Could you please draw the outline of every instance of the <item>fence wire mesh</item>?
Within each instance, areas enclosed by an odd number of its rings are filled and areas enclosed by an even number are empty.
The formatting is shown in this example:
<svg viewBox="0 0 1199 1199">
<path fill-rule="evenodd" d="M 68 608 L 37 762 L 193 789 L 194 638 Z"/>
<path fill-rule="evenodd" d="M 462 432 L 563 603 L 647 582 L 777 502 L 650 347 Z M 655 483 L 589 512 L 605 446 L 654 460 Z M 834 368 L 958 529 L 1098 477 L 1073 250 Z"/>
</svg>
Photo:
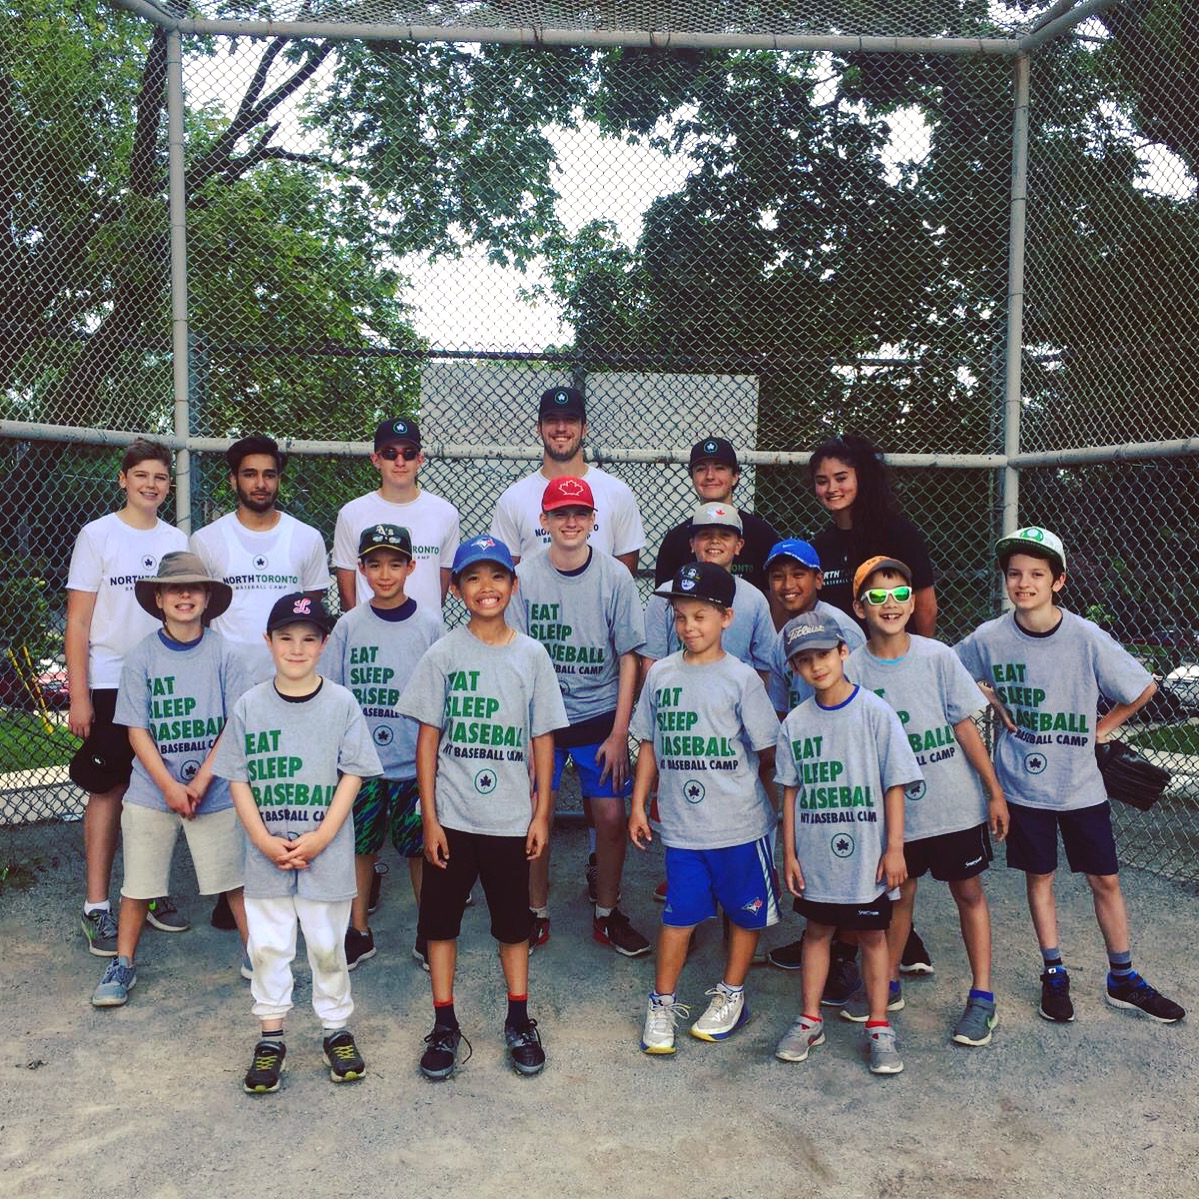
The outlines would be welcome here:
<svg viewBox="0 0 1199 1199">
<path fill-rule="evenodd" d="M 376 485 L 368 460 L 335 447 L 365 440 L 383 415 L 418 414 L 430 452 L 421 483 L 459 507 L 464 533 L 486 530 L 500 490 L 538 465 L 534 404 L 543 387 L 572 383 L 587 391 L 592 453 L 637 494 L 647 533 L 640 584 L 647 593 L 657 544 L 696 500 L 683 464 L 692 441 L 717 432 L 764 454 L 807 450 L 834 431 L 862 431 L 892 455 L 936 454 L 941 465 L 903 465 L 893 473 L 903 510 L 927 534 L 938 573 L 939 635 L 951 642 L 1000 609 L 990 549 L 1001 523 L 1003 449 L 1013 123 L 1012 60 L 1002 55 L 507 45 L 183 36 L 189 434 L 215 440 L 190 456 L 190 522 L 198 528 L 233 506 L 219 447 L 251 431 L 324 445 L 289 461 L 283 505 L 331 540 L 338 507 Z M 169 40 L 164 30 L 93 1 L 10 0 L 0 31 L 0 180 L 9 234 L 1 240 L 0 397 L 0 587 L 0 823 L 77 817 L 82 797 L 67 781 L 62 644 L 67 563 L 76 529 L 117 506 L 116 451 L 80 428 L 169 436 L 174 430 L 170 228 L 166 105 Z M 1199 220 L 1195 208 L 1194 42 L 1176 5 L 1124 0 L 1032 54 L 1020 451 L 1037 453 L 1193 438 Z M 1129 815 L 1120 832 L 1130 862 L 1199 878 L 1199 649 L 1195 641 L 1195 457 L 1021 468 L 1020 519 L 1058 527 L 1072 553 L 1068 605 L 1104 625 L 1152 666 L 1163 694 L 1128 735 L 1176 773 L 1162 816 Z M 1069 6 L 940 0 L 892 6 L 828 1 L 796 9 L 613 10 L 443 5 L 414 12 L 394 5 L 204 6 L 198 16 L 429 23 L 1011 39 Z M 734 497 L 786 534 L 811 535 L 825 524 L 801 465 L 747 467 Z"/>
</svg>

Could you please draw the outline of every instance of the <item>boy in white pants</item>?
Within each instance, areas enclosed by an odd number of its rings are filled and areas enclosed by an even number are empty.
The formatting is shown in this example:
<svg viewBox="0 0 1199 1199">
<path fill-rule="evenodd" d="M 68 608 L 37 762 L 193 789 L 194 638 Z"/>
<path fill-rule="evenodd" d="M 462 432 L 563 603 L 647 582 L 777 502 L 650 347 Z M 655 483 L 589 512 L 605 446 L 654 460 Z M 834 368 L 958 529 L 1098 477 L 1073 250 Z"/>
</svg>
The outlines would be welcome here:
<svg viewBox="0 0 1199 1199">
<path fill-rule="evenodd" d="M 312 1001 L 322 1025 L 324 1059 L 334 1082 L 355 1081 L 364 1075 L 365 1065 L 347 1025 L 353 1009 L 344 941 L 356 888 L 352 805 L 363 778 L 382 773 L 361 708 L 348 690 L 319 676 L 315 669 L 332 622 L 320 601 L 299 592 L 278 599 L 267 621 L 267 638 L 275 665 L 276 677 L 251 689 L 235 705 L 217 753 L 215 773 L 229 779 L 235 805 L 246 832 L 245 895 L 255 1014 L 262 1032 L 243 1084 L 247 1094 L 277 1091 L 284 1062 L 284 1019 L 291 1006 L 297 928 L 303 930 L 312 977 Z"/>
</svg>

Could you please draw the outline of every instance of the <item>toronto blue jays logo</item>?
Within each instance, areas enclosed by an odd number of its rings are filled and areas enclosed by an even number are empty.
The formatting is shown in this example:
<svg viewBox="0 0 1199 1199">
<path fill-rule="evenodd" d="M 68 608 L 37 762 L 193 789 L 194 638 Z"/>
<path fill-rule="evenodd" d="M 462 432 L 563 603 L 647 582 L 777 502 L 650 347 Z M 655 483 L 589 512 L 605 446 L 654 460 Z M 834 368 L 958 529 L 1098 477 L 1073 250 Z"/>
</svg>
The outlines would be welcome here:
<svg viewBox="0 0 1199 1199">
<path fill-rule="evenodd" d="M 761 897 L 757 897 L 752 900 L 742 905 L 742 910 L 755 914 L 759 912 L 764 905 L 764 901 Z"/>
<path fill-rule="evenodd" d="M 474 545 L 480 549 L 487 549 L 494 548 L 496 544 L 495 540 L 490 537 L 480 537 L 475 540 Z"/>
<path fill-rule="evenodd" d="M 855 849 L 855 842 L 853 837 L 847 833 L 838 833 L 832 838 L 831 847 L 835 856 L 844 859 L 852 856 Z"/>
</svg>

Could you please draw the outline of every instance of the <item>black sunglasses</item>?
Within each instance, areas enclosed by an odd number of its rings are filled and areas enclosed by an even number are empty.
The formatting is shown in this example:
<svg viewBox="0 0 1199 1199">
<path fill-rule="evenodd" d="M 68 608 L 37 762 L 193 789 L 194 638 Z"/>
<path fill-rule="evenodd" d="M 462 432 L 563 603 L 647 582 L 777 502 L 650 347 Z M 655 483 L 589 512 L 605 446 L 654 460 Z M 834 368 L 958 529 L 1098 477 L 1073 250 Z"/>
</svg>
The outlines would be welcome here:
<svg viewBox="0 0 1199 1199">
<path fill-rule="evenodd" d="M 404 461 L 412 461 L 418 457 L 420 451 L 417 447 L 407 446 L 400 448 L 393 446 L 387 446 L 378 451 L 381 457 L 388 461 L 394 461 L 402 457 Z"/>
</svg>

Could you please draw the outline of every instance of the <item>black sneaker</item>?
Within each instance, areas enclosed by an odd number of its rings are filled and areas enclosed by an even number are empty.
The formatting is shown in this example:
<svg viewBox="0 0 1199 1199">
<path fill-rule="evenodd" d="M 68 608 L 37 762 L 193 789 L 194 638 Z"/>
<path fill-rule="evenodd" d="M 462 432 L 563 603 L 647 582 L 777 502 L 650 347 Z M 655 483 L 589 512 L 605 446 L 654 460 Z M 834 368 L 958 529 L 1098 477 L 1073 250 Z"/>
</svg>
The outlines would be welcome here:
<svg viewBox="0 0 1199 1199">
<path fill-rule="evenodd" d="M 585 870 L 585 877 L 589 899 L 592 904 L 596 903 L 597 899 L 597 892 L 596 888 L 597 880 L 597 864 L 596 855 L 594 852 L 589 854 L 588 860 Z"/>
<path fill-rule="evenodd" d="M 1123 979 L 1115 980 L 1109 974 L 1106 990 L 1106 1001 L 1113 1007 L 1140 1011 L 1153 1020 L 1163 1023 L 1173 1023 L 1182 1019 L 1187 1014 L 1183 1008 L 1162 995 L 1135 972 Z"/>
<path fill-rule="evenodd" d="M 593 921 L 593 938 L 600 943 L 611 946 L 617 953 L 627 957 L 637 957 L 650 953 L 650 942 L 632 926 L 627 916 L 617 908 L 606 917 L 594 916 Z"/>
<path fill-rule="evenodd" d="M 843 1007 L 855 993 L 862 981 L 858 966 L 856 946 L 842 946 L 834 942 L 831 952 L 829 972 L 821 999 L 822 1006 Z"/>
<path fill-rule="evenodd" d="M 529 939 L 529 949 L 530 955 L 539 947 L 547 944 L 550 934 L 550 921 L 548 917 L 541 917 L 531 913 L 530 918 L 531 923 Z"/>
<path fill-rule="evenodd" d="M 352 1033 L 347 1029 L 341 1029 L 325 1037 L 323 1041 L 323 1050 L 324 1062 L 330 1069 L 330 1076 L 333 1082 L 340 1083 L 360 1080 L 366 1072 L 366 1065 L 358 1050 Z"/>
<path fill-rule="evenodd" d="M 1063 1023 L 1073 1022 L 1075 1018 L 1073 1006 L 1069 991 L 1069 975 L 1063 967 L 1053 967 L 1048 969 L 1040 976 L 1042 985 L 1041 999 L 1039 1013 L 1046 1020 Z"/>
<path fill-rule="evenodd" d="M 281 1074 L 284 1068 L 285 1046 L 282 1041 L 263 1038 L 255 1046 L 251 1067 L 245 1076 L 242 1086 L 245 1092 L 251 1094 L 262 1094 L 276 1092 L 279 1088 Z"/>
<path fill-rule="evenodd" d="M 413 959 L 418 962 L 426 973 L 430 970 L 428 955 L 428 944 L 427 939 L 417 934 L 412 952 Z"/>
<path fill-rule="evenodd" d="M 802 969 L 803 937 L 767 952 L 766 959 L 769 964 L 780 969 L 790 971 L 796 971 Z"/>
<path fill-rule="evenodd" d="M 381 885 L 382 877 L 389 872 L 389 867 L 384 862 L 375 862 L 368 898 L 368 913 L 373 914 L 377 909 L 380 903 Z"/>
<path fill-rule="evenodd" d="M 930 956 L 922 940 L 913 926 L 910 931 L 902 955 L 899 969 L 903 974 L 926 974 L 930 975 L 935 972 Z"/>
<path fill-rule="evenodd" d="M 237 927 L 226 893 L 222 892 L 218 896 L 210 917 L 211 926 L 222 931 L 234 931 Z"/>
<path fill-rule="evenodd" d="M 544 1068 L 546 1059 L 535 1020 L 529 1019 L 519 1026 L 505 1025 L 505 1040 L 512 1066 L 517 1073 L 526 1076 L 538 1075 Z"/>
<path fill-rule="evenodd" d="M 150 901 L 147 913 L 147 922 L 159 931 L 176 933 L 188 931 L 191 927 L 188 919 L 181 913 L 170 896 L 163 896 Z"/>
<path fill-rule="evenodd" d="M 374 943 L 372 931 L 368 928 L 365 933 L 356 929 L 351 925 L 346 931 L 344 943 L 348 970 L 353 971 L 359 963 L 375 956 L 377 951 Z"/>
<path fill-rule="evenodd" d="M 469 1060 L 471 1049 L 470 1043 L 463 1036 L 458 1026 L 452 1028 L 442 1025 L 435 1025 L 431 1033 L 423 1039 L 427 1047 L 420 1059 L 420 1071 L 427 1078 L 435 1081 L 444 1079 L 454 1072 L 457 1062 L 460 1044 L 465 1043 L 467 1052 L 462 1062 Z"/>
</svg>

